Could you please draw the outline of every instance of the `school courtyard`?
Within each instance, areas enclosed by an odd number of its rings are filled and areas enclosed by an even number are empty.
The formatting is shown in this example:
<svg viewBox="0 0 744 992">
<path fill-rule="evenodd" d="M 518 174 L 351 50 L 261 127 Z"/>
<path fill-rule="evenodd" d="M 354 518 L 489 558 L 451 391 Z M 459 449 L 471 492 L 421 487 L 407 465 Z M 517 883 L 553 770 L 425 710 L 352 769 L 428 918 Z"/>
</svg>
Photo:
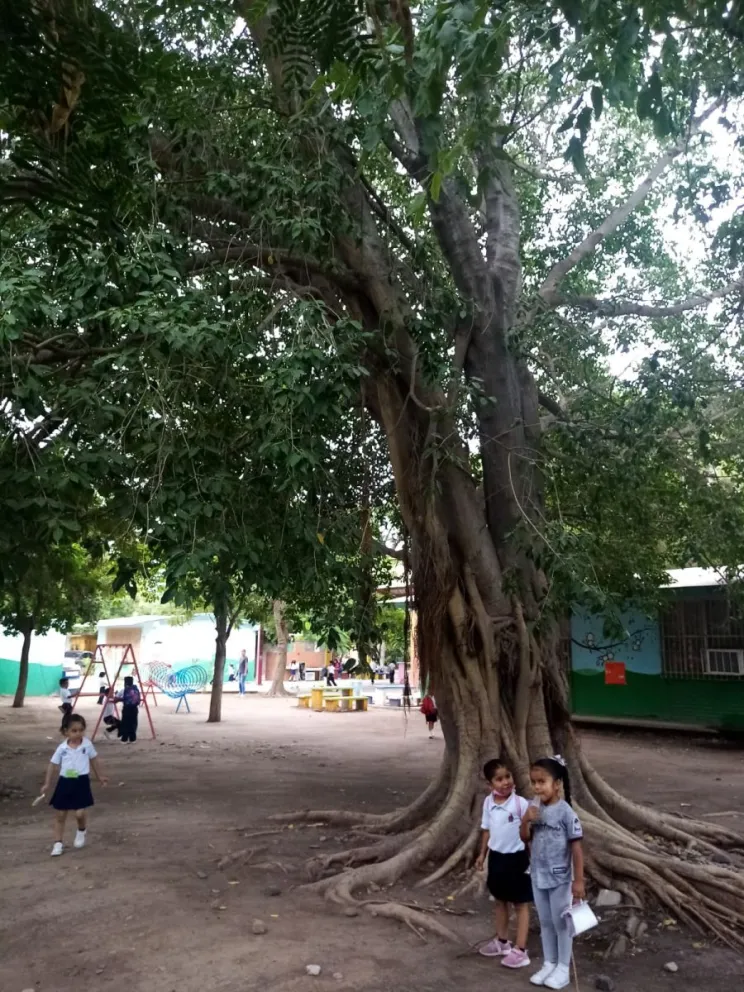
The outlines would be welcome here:
<svg viewBox="0 0 744 992">
<path fill-rule="evenodd" d="M 455 879 L 428 890 L 399 886 L 389 897 L 432 908 L 439 900 L 441 919 L 464 938 L 460 947 L 367 914 L 350 916 L 302 890 L 305 863 L 314 856 L 348 847 L 348 831 L 318 825 L 277 827 L 267 821 L 270 815 L 306 808 L 346 808 L 382 812 L 410 802 L 426 784 L 441 759 L 442 740 L 429 741 L 420 713 L 378 708 L 365 713 L 329 714 L 297 709 L 294 700 L 226 696 L 223 724 L 206 725 L 207 696 L 192 699 L 192 714 L 174 713 L 175 704 L 165 699 L 153 712 L 158 740 L 150 741 L 144 714 L 140 718 L 141 738 L 135 746 L 100 740 L 100 755 L 111 784 L 96 788 L 87 848 L 50 858 L 52 815 L 46 804 L 31 808 L 58 738 L 59 715 L 52 699 L 32 699 L 24 710 L 11 710 L 8 698 L 0 701 L 2 913 L 0 917 L 0 988 L 5 992 L 79 992 L 84 989 L 136 992 L 450 992 L 530 989 L 527 971 L 511 973 L 468 949 L 491 935 L 489 902 L 448 901 Z M 587 754 L 615 787 L 660 809 L 703 817 L 744 832 L 744 763 L 741 750 L 714 739 L 608 731 L 584 731 Z M 717 992 L 742 986 L 744 959 L 683 928 L 654 908 L 644 918 L 648 933 L 628 942 L 623 956 L 606 959 L 607 944 L 622 931 L 629 911 L 622 907 L 576 945 L 580 992 L 594 988 L 597 976 L 607 976 L 618 991 L 641 992 L 697 988 Z M 539 959 L 537 930 L 529 938 L 534 961 Z M 95 722 L 95 699 L 80 708 Z M 318 977 L 306 974 L 307 965 L 321 966 Z M 237 859 L 218 867 L 228 855 L 243 851 Z"/>
</svg>

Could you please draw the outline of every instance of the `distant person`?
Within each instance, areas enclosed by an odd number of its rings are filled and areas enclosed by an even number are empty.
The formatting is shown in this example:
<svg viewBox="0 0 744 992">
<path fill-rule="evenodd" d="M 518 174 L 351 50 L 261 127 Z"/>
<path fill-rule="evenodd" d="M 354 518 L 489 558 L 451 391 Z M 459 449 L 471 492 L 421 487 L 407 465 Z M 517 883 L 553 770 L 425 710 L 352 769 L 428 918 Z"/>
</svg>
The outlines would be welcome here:
<svg viewBox="0 0 744 992">
<path fill-rule="evenodd" d="M 41 792 L 43 796 L 50 792 L 54 777 L 58 776 L 50 804 L 56 812 L 52 856 L 60 856 L 63 852 L 64 829 L 68 813 L 73 810 L 77 823 L 77 830 L 73 846 L 78 849 L 84 847 L 86 842 L 87 816 L 86 811 L 94 802 L 90 786 L 90 773 L 91 767 L 100 785 L 108 785 L 98 762 L 97 752 L 91 741 L 85 736 L 86 722 L 80 714 L 66 714 L 63 718 L 61 732 L 65 739 L 56 749 L 48 766 Z"/>
<path fill-rule="evenodd" d="M 97 702 L 98 705 L 102 705 L 108 693 L 108 687 L 106 673 L 101 671 L 99 674 L 99 696 Z"/>
<path fill-rule="evenodd" d="M 118 735 L 123 743 L 136 742 L 138 725 L 138 712 L 141 699 L 139 689 L 135 686 L 133 676 L 127 676 L 124 680 L 124 688 L 121 694 L 116 697 L 122 703 L 121 718 L 119 722 Z"/>
<path fill-rule="evenodd" d="M 387 667 L 387 671 L 388 677 L 390 684 L 394 684 L 397 670 L 397 664 L 391 661 Z"/>
<path fill-rule="evenodd" d="M 304 662 L 299 662 L 299 677 L 300 681 L 305 681 L 306 663 Z"/>
<path fill-rule="evenodd" d="M 239 690 L 240 695 L 245 695 L 245 688 L 248 666 L 248 657 L 245 649 L 242 649 L 239 660 L 237 673 Z"/>
<path fill-rule="evenodd" d="M 234 663 L 230 662 L 229 667 L 228 682 L 236 682 L 236 671 Z"/>
<path fill-rule="evenodd" d="M 428 692 L 422 701 L 420 711 L 425 717 L 430 740 L 434 738 L 434 729 L 438 719 L 438 713 L 434 697 Z"/>
<path fill-rule="evenodd" d="M 296 660 L 293 659 L 290 663 L 289 668 L 289 681 L 293 682 L 297 680 L 297 676 L 298 666 Z"/>
<path fill-rule="evenodd" d="M 69 680 L 66 676 L 59 680 L 59 688 L 58 693 L 60 700 L 60 704 L 58 708 L 65 716 L 69 715 L 72 711 L 72 698 L 77 695 L 78 691 L 69 689 Z"/>
<path fill-rule="evenodd" d="M 378 671 L 377 664 L 373 661 L 369 665 L 371 683 L 374 685 L 375 683 Z"/>
<path fill-rule="evenodd" d="M 337 685 L 334 668 L 332 664 L 328 664 L 323 669 L 321 674 L 326 680 L 326 685 L 329 687 L 336 687 Z"/>
</svg>

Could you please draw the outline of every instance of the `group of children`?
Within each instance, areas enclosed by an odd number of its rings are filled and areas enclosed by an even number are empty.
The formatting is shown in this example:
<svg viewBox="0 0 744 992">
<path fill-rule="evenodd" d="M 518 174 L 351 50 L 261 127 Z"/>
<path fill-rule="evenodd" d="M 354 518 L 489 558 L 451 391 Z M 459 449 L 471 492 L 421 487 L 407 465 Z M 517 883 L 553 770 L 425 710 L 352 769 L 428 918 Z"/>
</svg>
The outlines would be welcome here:
<svg viewBox="0 0 744 992">
<path fill-rule="evenodd" d="M 501 957 L 504 967 L 516 969 L 530 966 L 526 947 L 529 922 L 529 904 L 534 901 L 540 924 L 544 965 L 530 978 L 531 984 L 557 990 L 569 986 L 572 949 L 571 906 L 585 898 L 582 826 L 572 808 L 568 773 L 562 758 L 556 756 L 537 760 L 529 772 L 535 799 L 530 802 L 516 794 L 513 774 L 506 762 L 499 758 L 486 763 L 484 773 L 491 790 L 483 803 L 481 847 L 476 866 L 481 870 L 487 867 L 487 886 L 495 902 L 495 937 L 479 949 L 485 957 Z M 515 909 L 516 931 L 514 944 L 508 938 L 510 904 Z"/>
<path fill-rule="evenodd" d="M 531 802 L 517 795 L 513 773 L 505 759 L 488 760 L 483 771 L 491 789 L 483 804 L 481 821 L 482 837 L 476 868 L 487 871 L 487 886 L 495 902 L 496 936 L 478 949 L 484 957 L 500 957 L 502 965 L 516 970 L 531 965 L 527 950 L 530 902 L 535 904 L 541 928 L 543 966 L 529 979 L 533 985 L 558 990 L 569 986 L 572 949 L 571 906 L 585 897 L 582 826 L 572 807 L 568 772 L 560 755 L 538 759 L 529 770 L 534 798 Z M 63 854 L 63 834 L 68 812 L 74 811 L 77 822 L 74 848 L 85 846 L 87 810 L 94 802 L 90 786 L 91 769 L 101 784 L 106 785 L 95 747 L 85 735 L 86 723 L 82 716 L 72 712 L 68 687 L 61 680 L 63 721 L 61 731 L 65 739 L 53 753 L 41 793 L 46 795 L 58 775 L 50 804 L 56 811 L 52 856 Z M 126 677 L 122 694 L 115 695 L 104 683 L 100 688 L 99 703 L 107 705 L 103 717 L 108 733 L 116 729 L 123 741 L 135 741 L 140 694 L 132 677 Z M 436 704 L 427 693 L 432 705 L 422 708 L 431 734 L 437 719 Z M 514 906 L 516 921 L 515 941 L 509 941 L 509 907 Z M 114 702 L 122 703 L 121 720 L 114 717 Z"/>
</svg>

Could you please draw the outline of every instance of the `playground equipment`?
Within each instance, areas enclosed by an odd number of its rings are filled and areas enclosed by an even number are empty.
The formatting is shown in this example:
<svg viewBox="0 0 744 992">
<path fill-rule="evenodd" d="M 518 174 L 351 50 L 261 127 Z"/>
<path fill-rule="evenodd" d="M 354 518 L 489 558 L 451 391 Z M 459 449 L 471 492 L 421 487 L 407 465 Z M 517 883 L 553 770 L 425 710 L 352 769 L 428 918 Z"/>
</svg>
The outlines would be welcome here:
<svg viewBox="0 0 744 992">
<path fill-rule="evenodd" d="M 191 712 L 187 696 L 201 691 L 206 687 L 209 680 L 209 674 L 206 668 L 200 665 L 189 666 L 172 673 L 167 672 L 169 666 L 159 663 L 154 663 L 149 666 L 149 681 L 164 694 L 170 698 L 179 700 L 175 713 L 179 711 L 183 702 L 185 704 L 187 712 Z"/>
<path fill-rule="evenodd" d="M 169 673 L 170 665 L 165 663 L 155 662 L 146 665 L 145 669 L 147 677 L 144 683 L 145 695 L 149 693 L 156 707 L 158 706 L 155 690 L 157 688 L 162 690 L 162 686 L 167 680 Z"/>
<path fill-rule="evenodd" d="M 156 736 L 137 661 L 131 644 L 106 644 L 98 645 L 91 661 L 85 670 L 79 691 L 71 697 L 71 707 L 73 712 L 79 699 L 92 696 L 99 697 L 99 689 L 93 692 L 84 692 L 85 685 L 89 677 L 94 677 L 96 671 L 104 671 L 107 687 L 115 694 L 117 682 L 125 666 L 132 670 L 123 674 L 132 675 L 140 692 L 140 697 L 146 713 L 153 740 Z M 94 730 L 90 736 L 94 740 L 102 720 L 105 706 L 101 706 Z M 109 669 L 116 665 L 114 679 L 110 678 Z M 114 701 L 115 714 L 118 719 L 118 707 Z"/>
</svg>

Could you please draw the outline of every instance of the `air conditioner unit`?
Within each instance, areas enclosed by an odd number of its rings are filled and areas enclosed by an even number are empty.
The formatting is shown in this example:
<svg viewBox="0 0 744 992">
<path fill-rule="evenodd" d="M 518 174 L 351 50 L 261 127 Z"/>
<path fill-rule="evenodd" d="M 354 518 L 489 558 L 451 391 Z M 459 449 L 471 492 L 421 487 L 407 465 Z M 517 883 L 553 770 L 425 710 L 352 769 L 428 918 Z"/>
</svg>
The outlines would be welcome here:
<svg viewBox="0 0 744 992">
<path fill-rule="evenodd" d="M 744 676 L 744 650 L 728 649 L 707 649 L 706 656 L 706 673 L 713 676 Z"/>
</svg>

